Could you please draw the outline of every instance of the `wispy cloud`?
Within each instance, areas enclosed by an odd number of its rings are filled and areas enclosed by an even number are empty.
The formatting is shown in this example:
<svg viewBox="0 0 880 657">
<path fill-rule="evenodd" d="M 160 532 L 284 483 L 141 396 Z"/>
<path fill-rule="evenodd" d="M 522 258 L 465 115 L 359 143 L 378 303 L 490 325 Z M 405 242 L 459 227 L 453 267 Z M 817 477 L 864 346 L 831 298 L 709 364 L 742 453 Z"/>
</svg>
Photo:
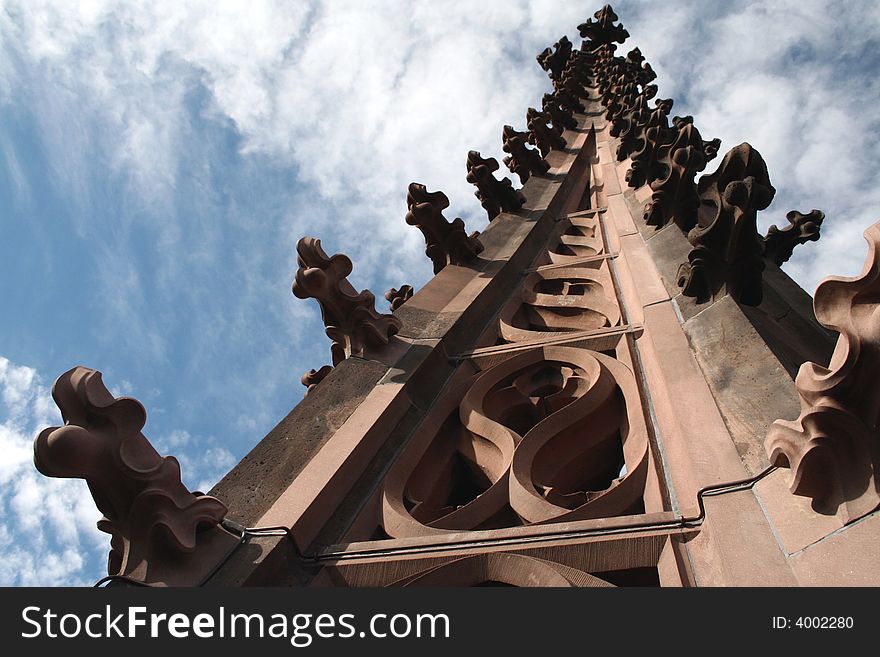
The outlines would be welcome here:
<svg viewBox="0 0 880 657">
<path fill-rule="evenodd" d="M 51 479 L 39 475 L 33 465 L 33 441 L 40 428 L 60 424 L 60 416 L 45 385 L 34 369 L 15 364 L 0 356 L 0 507 L 0 585 L 83 585 L 93 581 L 102 557 L 108 550 L 108 537 L 97 530 L 95 524 L 100 517 L 84 481 Z"/>
</svg>

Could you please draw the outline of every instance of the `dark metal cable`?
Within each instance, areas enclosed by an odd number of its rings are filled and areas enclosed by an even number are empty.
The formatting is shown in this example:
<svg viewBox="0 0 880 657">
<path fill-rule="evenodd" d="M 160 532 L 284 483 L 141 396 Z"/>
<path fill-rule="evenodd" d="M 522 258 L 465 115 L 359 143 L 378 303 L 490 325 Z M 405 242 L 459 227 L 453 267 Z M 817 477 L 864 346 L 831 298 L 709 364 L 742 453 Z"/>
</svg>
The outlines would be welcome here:
<svg viewBox="0 0 880 657">
<path fill-rule="evenodd" d="M 471 546 L 512 544 L 538 542 L 563 538 L 578 538 L 666 529 L 681 529 L 699 527 L 706 519 L 705 497 L 717 496 L 748 489 L 777 469 L 774 464 L 756 475 L 739 480 L 703 487 L 696 494 L 699 511 L 698 515 L 691 517 L 681 517 L 669 521 L 649 523 L 635 523 L 628 525 L 603 529 L 551 532 L 532 537 L 523 537 L 511 539 L 499 539 L 469 540 L 413 547 L 395 547 L 346 552 L 339 552 L 309 555 L 300 554 L 290 528 L 282 526 L 259 527 L 247 528 L 225 518 L 220 524 L 226 529 L 239 535 L 240 541 L 212 570 L 200 586 L 211 579 L 231 558 L 250 537 L 287 537 L 296 553 L 305 561 L 316 563 L 324 561 L 413 553 L 451 550 Z M 108 582 L 117 581 L 140 587 L 158 587 L 126 576 L 112 575 L 101 579 L 93 586 L 98 587 Z"/>
<path fill-rule="evenodd" d="M 495 539 L 467 540 L 410 547 L 396 547 L 369 549 L 360 551 L 341 551 L 305 556 L 308 560 L 316 562 L 357 558 L 444 551 L 473 547 L 522 544 L 569 538 L 582 538 L 667 529 L 682 529 L 699 527 L 707 516 L 703 497 L 717 496 L 750 488 L 759 481 L 778 468 L 770 466 L 763 471 L 752 477 L 725 483 L 706 486 L 697 492 L 699 515 L 691 517 L 680 517 L 667 521 L 634 523 L 617 527 L 549 532 L 535 536 Z"/>
</svg>

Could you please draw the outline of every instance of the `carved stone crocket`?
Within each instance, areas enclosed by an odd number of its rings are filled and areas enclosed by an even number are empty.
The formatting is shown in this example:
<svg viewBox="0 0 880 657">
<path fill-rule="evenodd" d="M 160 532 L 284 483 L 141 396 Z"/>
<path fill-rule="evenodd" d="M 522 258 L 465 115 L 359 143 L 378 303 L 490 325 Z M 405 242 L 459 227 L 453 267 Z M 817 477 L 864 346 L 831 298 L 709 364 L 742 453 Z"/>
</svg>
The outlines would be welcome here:
<svg viewBox="0 0 880 657">
<path fill-rule="evenodd" d="M 449 207 L 449 198 L 442 192 L 428 192 L 423 184 L 412 182 L 408 188 L 407 201 L 408 211 L 405 218 L 407 224 L 418 227 L 425 237 L 426 245 L 425 253 L 432 261 L 435 275 L 448 265 L 462 265 L 472 261 L 484 250 L 478 238 L 478 232 L 467 235 L 462 218 L 456 218 L 450 223 L 443 215 L 443 210 Z"/>
<path fill-rule="evenodd" d="M 820 228 L 825 216 L 821 210 L 814 209 L 806 215 L 795 210 L 790 211 L 786 215 L 790 225 L 780 230 L 774 225 L 769 228 L 767 236 L 764 238 L 765 256 L 779 266 L 788 261 L 792 255 L 795 247 L 810 241 L 817 241 L 820 237 Z"/>
<path fill-rule="evenodd" d="M 700 179 L 698 185 L 700 204 L 697 224 L 687 235 L 693 247 L 688 256 L 688 261 L 679 267 L 678 282 L 684 295 L 694 297 L 701 303 L 716 297 L 725 291 L 742 304 L 754 306 L 759 305 L 763 297 L 763 240 L 757 232 L 757 212 L 766 208 L 775 196 L 775 189 L 770 183 L 766 165 L 760 154 L 748 144 L 744 143 L 730 150 L 724 157 L 717 171 Z"/>
<path fill-rule="evenodd" d="M 352 270 L 352 261 L 342 253 L 329 257 L 322 249 L 320 240 L 312 237 L 302 237 L 296 245 L 299 267 L 292 285 L 293 294 L 300 299 L 314 298 L 318 301 L 328 337 L 332 340 L 331 350 L 332 362 L 334 366 L 351 356 L 363 356 L 368 349 L 378 350 L 388 344 L 391 337 L 397 333 L 403 324 L 394 315 L 378 313 L 375 308 L 375 296 L 368 290 L 356 291 L 347 279 Z"/>
<path fill-rule="evenodd" d="M 510 171 L 518 175 L 522 184 L 526 182 L 532 174 L 539 175 L 547 174 L 551 165 L 541 156 L 540 152 L 528 146 L 529 133 L 515 130 L 512 126 L 505 125 L 503 129 L 503 151 L 510 154 L 502 159 Z"/>
<path fill-rule="evenodd" d="M 218 499 L 188 490 L 181 481 L 180 465 L 173 456 L 160 456 L 141 431 L 146 421 L 146 410 L 137 400 L 129 397 L 114 398 L 104 385 L 100 372 L 80 366 L 63 373 L 53 385 L 52 396 L 61 411 L 64 426 L 44 429 L 34 442 L 34 464 L 45 476 L 85 479 L 97 506 L 104 516 L 98 523 L 98 528 L 111 535 L 108 574 L 152 585 L 178 586 L 199 585 L 238 544 L 240 539 L 220 526 L 228 508 Z"/>
<path fill-rule="evenodd" d="M 519 191 L 514 189 L 511 180 L 505 177 L 499 181 L 492 173 L 500 168 L 496 158 L 483 159 L 478 151 L 469 151 L 466 162 L 467 172 L 466 180 L 477 187 L 475 195 L 487 213 L 489 220 L 494 220 L 502 211 L 514 213 L 520 210 L 525 201 L 524 195 Z"/>
</svg>

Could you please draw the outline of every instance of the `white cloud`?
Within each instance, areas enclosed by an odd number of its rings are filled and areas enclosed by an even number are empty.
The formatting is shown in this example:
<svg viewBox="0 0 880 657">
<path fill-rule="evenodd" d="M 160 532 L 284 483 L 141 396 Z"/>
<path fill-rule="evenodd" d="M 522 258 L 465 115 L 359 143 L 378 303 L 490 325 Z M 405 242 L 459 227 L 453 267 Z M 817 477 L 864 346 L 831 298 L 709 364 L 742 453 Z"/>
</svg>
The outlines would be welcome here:
<svg viewBox="0 0 880 657">
<path fill-rule="evenodd" d="M 33 368 L 17 365 L 0 355 L 0 504 L 0 585 L 82 585 L 94 580 L 96 562 L 100 563 L 109 548 L 109 537 L 96 529 L 95 523 L 100 518 L 84 480 L 50 479 L 39 474 L 33 466 L 33 441 L 38 432 L 47 426 L 60 424 L 61 419 L 47 388 Z"/>
</svg>

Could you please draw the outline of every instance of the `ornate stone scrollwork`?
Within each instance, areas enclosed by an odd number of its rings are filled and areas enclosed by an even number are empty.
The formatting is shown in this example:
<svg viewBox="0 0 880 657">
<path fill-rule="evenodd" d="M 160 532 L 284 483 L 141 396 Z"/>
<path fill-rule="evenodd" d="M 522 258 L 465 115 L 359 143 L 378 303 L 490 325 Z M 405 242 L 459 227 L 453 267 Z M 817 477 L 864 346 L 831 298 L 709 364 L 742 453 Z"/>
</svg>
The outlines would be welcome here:
<svg viewBox="0 0 880 657">
<path fill-rule="evenodd" d="M 401 307 L 404 303 L 412 297 L 414 292 L 413 287 L 409 285 L 403 285 L 400 289 L 392 288 L 386 292 L 384 296 L 389 302 L 392 311 L 396 310 Z"/>
<path fill-rule="evenodd" d="M 300 299 L 315 298 L 320 305 L 327 336 L 332 339 L 331 352 L 334 367 L 349 356 L 363 356 L 368 349 L 380 349 L 389 343 L 390 338 L 398 332 L 402 326 L 401 321 L 392 315 L 378 313 L 375 308 L 375 296 L 368 290 L 356 291 L 347 279 L 352 270 L 352 261 L 342 253 L 329 257 L 322 249 L 320 240 L 312 237 L 302 237 L 296 245 L 299 267 L 292 285 L 293 294 Z"/>
<path fill-rule="evenodd" d="M 542 112 L 539 112 L 533 108 L 529 108 L 527 112 L 527 126 L 529 130 L 529 142 L 537 146 L 542 157 L 546 157 L 550 150 L 555 149 L 564 149 L 567 144 L 561 133 L 561 129 L 554 126 L 549 126 L 550 117 Z"/>
<path fill-rule="evenodd" d="M 146 420 L 146 410 L 135 398 L 114 398 L 104 385 L 100 372 L 84 367 L 76 367 L 58 377 L 51 393 L 62 414 L 65 426 L 45 428 L 34 441 L 34 461 L 37 469 L 46 476 L 85 479 L 98 508 L 104 515 L 97 527 L 112 536 L 107 573 L 157 585 L 199 585 L 239 540 L 219 525 L 228 512 L 226 506 L 216 498 L 189 491 L 181 482 L 179 462 L 172 456 L 161 457 L 141 432 Z"/>
<path fill-rule="evenodd" d="M 581 38 L 589 40 L 587 46 L 591 49 L 605 44 L 622 43 L 629 37 L 628 31 L 624 29 L 622 25 L 614 25 L 619 19 L 610 5 L 606 5 L 594 14 L 596 21 L 589 19 L 578 27 Z"/>
<path fill-rule="evenodd" d="M 611 136 L 618 136 L 623 127 L 624 117 L 635 108 L 641 96 L 647 97 L 652 89 L 645 90 L 640 94 L 637 85 L 631 81 L 621 84 L 613 85 L 608 89 L 603 98 L 607 99 L 605 103 L 606 109 L 605 118 L 612 123 Z"/>
<path fill-rule="evenodd" d="M 597 518 L 642 512 L 648 453 L 647 433 L 633 376 L 626 366 L 605 354 L 570 347 L 546 346 L 515 355 L 483 372 L 473 382 L 458 407 L 457 422 L 448 421 L 428 445 L 422 443 L 394 465 L 387 478 L 383 498 L 383 527 L 390 536 L 399 537 L 459 530 Z"/>
<path fill-rule="evenodd" d="M 814 209 L 806 215 L 794 210 L 790 211 L 786 215 L 790 225 L 780 230 L 774 225 L 769 228 L 768 233 L 764 240 L 765 256 L 779 266 L 788 261 L 792 255 L 795 247 L 810 241 L 817 241 L 820 237 L 820 228 L 825 216 L 821 210 Z"/>
<path fill-rule="evenodd" d="M 503 151 L 510 154 L 502 159 L 510 171 L 519 176 L 521 183 L 524 184 L 532 174 L 543 175 L 549 171 L 550 165 L 541 155 L 539 151 L 532 149 L 528 147 L 529 133 L 516 131 L 512 126 L 505 125 L 503 129 Z"/>
<path fill-rule="evenodd" d="M 468 236 L 462 219 L 456 218 L 450 223 L 442 214 L 443 210 L 449 207 L 449 198 L 442 192 L 428 192 L 423 184 L 413 182 L 408 186 L 406 223 L 418 227 L 425 237 L 426 243 L 425 253 L 432 260 L 435 274 L 439 273 L 447 264 L 462 265 L 472 261 L 484 250 L 478 238 L 480 232 L 474 232 Z"/>
<path fill-rule="evenodd" d="M 498 161 L 494 158 L 485 159 L 476 151 L 469 151 L 466 162 L 467 170 L 466 180 L 477 187 L 475 194 L 481 205 L 486 211 L 490 221 L 494 220 L 502 211 L 515 213 L 520 210 L 526 199 L 520 191 L 514 189 L 511 180 L 505 177 L 501 181 L 494 177 L 493 173 L 499 169 Z"/>
<path fill-rule="evenodd" d="M 531 273 L 523 280 L 521 305 L 506 312 L 499 319 L 501 337 L 508 342 L 518 342 L 541 339 L 563 332 L 587 331 L 618 326 L 621 318 L 619 306 L 616 301 L 610 276 L 604 268 L 580 266 L 576 267 L 563 267 Z"/>
<path fill-rule="evenodd" d="M 858 277 L 828 277 L 817 288 L 814 303 L 816 317 L 822 325 L 840 334 L 828 367 L 808 361 L 802 365 L 795 381 L 801 404 L 800 416 L 794 421 L 777 420 L 771 427 L 765 444 L 771 463 L 791 469 L 790 491 L 795 494 L 812 498 L 814 509 L 824 513 L 836 513 L 846 524 L 877 508 L 880 503 L 877 474 L 880 463 L 880 387 L 877 383 L 877 373 L 880 369 L 880 221 L 864 231 L 870 250 L 863 270 Z"/>
<path fill-rule="evenodd" d="M 677 132 L 673 141 L 658 148 L 657 157 L 658 170 L 662 168 L 663 174 L 651 182 L 652 195 L 650 201 L 645 206 L 644 219 L 647 224 L 661 228 L 673 220 L 683 231 L 688 231 L 696 225 L 700 198 L 695 178 L 697 173 L 705 169 L 708 160 L 704 147 L 705 143 L 691 121 L 679 120 L 676 124 Z M 701 181 L 706 180 L 709 176 L 704 176 Z"/>
<path fill-rule="evenodd" d="M 552 264 L 572 264 L 585 258 L 603 254 L 605 249 L 597 216 L 575 216 L 566 219 L 560 223 L 560 235 L 556 244 L 549 250 L 548 255 Z"/>
<path fill-rule="evenodd" d="M 766 165 L 761 155 L 748 144 L 744 143 L 730 150 L 725 156 L 716 172 L 701 178 L 698 185 L 700 202 L 698 224 L 688 233 L 688 239 L 694 247 L 689 254 L 687 263 L 681 265 L 678 272 L 678 283 L 684 295 L 694 297 L 700 302 L 709 300 L 725 289 L 737 301 L 746 305 L 759 305 L 763 297 L 762 274 L 764 267 L 762 239 L 756 231 L 757 212 L 766 208 L 775 196 L 775 189 L 770 183 Z"/>
</svg>

